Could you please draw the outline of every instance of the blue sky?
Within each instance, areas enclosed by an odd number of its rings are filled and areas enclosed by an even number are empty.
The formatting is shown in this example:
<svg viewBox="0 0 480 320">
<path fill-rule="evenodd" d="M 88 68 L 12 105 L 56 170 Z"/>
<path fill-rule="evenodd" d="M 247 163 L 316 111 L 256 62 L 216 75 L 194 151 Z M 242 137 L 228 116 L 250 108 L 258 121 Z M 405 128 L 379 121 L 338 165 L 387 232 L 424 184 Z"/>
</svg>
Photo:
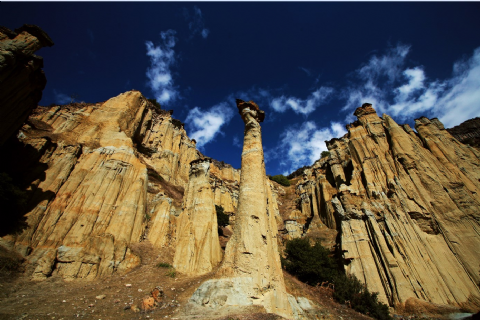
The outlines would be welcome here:
<svg viewBox="0 0 480 320">
<path fill-rule="evenodd" d="M 174 109 L 174 117 L 186 123 L 185 128 L 204 154 L 239 168 L 243 135 L 243 123 L 235 108 L 235 98 L 256 101 L 266 112 L 266 120 L 262 125 L 267 174 L 288 174 L 299 167 L 312 164 L 326 148 L 324 141 L 344 135 L 346 124 L 354 120 L 353 111 L 364 102 L 372 103 L 379 114 L 387 113 L 400 123 L 410 123 L 419 116 L 438 117 L 448 128 L 480 114 L 480 3 L 404 3 L 305 2 L 301 3 L 240 2 L 86 3 L 10 3 L 0 2 L 0 24 L 14 30 L 25 23 L 38 25 L 48 33 L 55 43 L 53 47 L 41 49 L 37 54 L 44 58 L 44 70 L 48 81 L 40 105 L 68 103 L 72 94 L 78 95 L 77 101 L 94 102 L 104 101 L 127 90 L 137 89 L 150 98 L 157 98 L 166 110 Z"/>
</svg>

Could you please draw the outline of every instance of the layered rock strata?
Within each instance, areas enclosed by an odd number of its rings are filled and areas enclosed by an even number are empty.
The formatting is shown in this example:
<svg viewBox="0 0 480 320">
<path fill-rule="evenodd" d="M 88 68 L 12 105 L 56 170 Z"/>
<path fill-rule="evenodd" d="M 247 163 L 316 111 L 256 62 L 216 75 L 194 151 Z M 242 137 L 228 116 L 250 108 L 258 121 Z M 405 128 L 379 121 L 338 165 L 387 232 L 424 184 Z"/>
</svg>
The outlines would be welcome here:
<svg viewBox="0 0 480 320">
<path fill-rule="evenodd" d="M 195 160 L 190 163 L 191 167 L 189 177 L 189 182 L 186 193 L 183 209 L 178 221 L 177 234 L 177 240 L 175 248 L 174 265 L 177 271 L 191 275 L 198 275 L 208 273 L 221 262 L 222 252 L 219 241 L 217 220 L 214 199 L 214 194 L 209 180 L 210 172 L 210 164 L 211 160 L 207 158 Z"/>
<path fill-rule="evenodd" d="M 420 299 L 439 304 L 447 304 L 476 309 L 480 307 L 479 275 L 480 258 L 477 252 L 480 247 L 479 223 L 480 219 L 480 153 L 475 149 L 460 143 L 448 133 L 437 119 L 420 118 L 415 121 L 416 133 L 407 125 L 400 126 L 389 116 L 378 117 L 371 105 L 365 104 L 354 112 L 359 120 L 347 126 L 348 132 L 344 137 L 326 142 L 331 156 L 317 161 L 311 168 L 304 170 L 305 178 L 296 185 L 301 194 L 301 211 L 307 216 L 318 214 L 318 219 L 327 226 L 340 232 L 340 244 L 347 273 L 353 274 L 366 284 L 370 290 L 379 292 L 379 300 L 394 306 L 402 305 L 409 299 Z"/>
<path fill-rule="evenodd" d="M 277 245 L 277 231 L 274 210 L 270 205 L 273 201 L 270 187 L 267 183 L 264 163 L 260 123 L 264 118 L 264 114 L 255 103 L 237 100 L 237 105 L 245 125 L 244 145 L 242 155 L 242 164 L 240 182 L 239 201 L 235 221 L 234 232 L 226 247 L 224 259 L 217 273 L 218 279 L 212 279 L 202 284 L 191 298 L 191 302 L 207 307 L 258 306 L 263 306 L 267 312 L 278 314 L 288 318 L 293 318 L 292 310 L 286 293 Z"/>
<path fill-rule="evenodd" d="M 4 27 L 0 27 L 0 145 L 3 145 L 7 139 L 16 133 L 41 99 L 43 90 L 46 84 L 46 78 L 43 71 L 43 58 L 33 54 L 43 47 L 52 46 L 53 42 L 45 32 L 37 26 L 31 25 L 24 25 L 14 31 Z"/>
</svg>

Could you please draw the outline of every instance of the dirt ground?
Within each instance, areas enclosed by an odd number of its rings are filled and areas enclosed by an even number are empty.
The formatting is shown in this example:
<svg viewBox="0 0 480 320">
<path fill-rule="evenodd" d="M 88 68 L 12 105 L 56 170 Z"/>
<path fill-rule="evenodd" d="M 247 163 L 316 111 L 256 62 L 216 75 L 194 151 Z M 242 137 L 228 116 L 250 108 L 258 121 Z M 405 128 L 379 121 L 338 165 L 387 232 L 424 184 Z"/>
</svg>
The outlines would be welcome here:
<svg viewBox="0 0 480 320">
<path fill-rule="evenodd" d="M 54 275 L 45 281 L 37 282 L 31 281 L 26 275 L 7 268 L 0 269 L 0 319 L 11 320 L 47 320 L 88 319 L 94 320 L 141 319 L 184 319 L 184 306 L 197 287 L 205 280 L 213 276 L 209 274 L 198 277 L 189 277 L 179 274 L 172 277 L 171 269 L 156 266 L 161 262 L 172 264 L 174 252 L 170 249 L 156 250 L 147 242 L 142 242 L 132 249 L 142 258 L 142 264 L 127 274 L 115 274 L 111 276 L 91 281 L 81 279 L 70 281 L 64 281 L 61 277 Z M 288 292 L 296 296 L 303 296 L 317 303 L 319 307 L 317 314 L 317 319 L 353 319 L 364 320 L 371 319 L 333 301 L 327 292 L 307 286 L 285 272 L 285 279 Z M 142 299 L 150 296 L 150 292 L 157 286 L 163 288 L 165 295 L 164 301 L 165 305 L 152 311 L 134 311 L 135 306 L 140 306 Z M 261 313 L 253 314 L 233 314 L 216 318 L 223 320 L 266 320 L 283 319 L 277 315 Z M 200 315 L 187 318 L 207 319 Z M 18 267 L 13 261 L 9 266 Z"/>
</svg>

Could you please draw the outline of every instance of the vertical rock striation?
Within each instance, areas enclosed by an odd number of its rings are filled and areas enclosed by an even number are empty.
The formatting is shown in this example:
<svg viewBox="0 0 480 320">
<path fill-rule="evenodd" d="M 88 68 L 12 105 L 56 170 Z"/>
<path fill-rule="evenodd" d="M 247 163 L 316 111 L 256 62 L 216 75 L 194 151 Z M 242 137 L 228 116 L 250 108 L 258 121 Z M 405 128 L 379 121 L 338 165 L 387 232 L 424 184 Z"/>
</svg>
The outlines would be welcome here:
<svg viewBox="0 0 480 320">
<path fill-rule="evenodd" d="M 277 230 L 274 209 L 271 205 L 272 199 L 271 189 L 266 180 L 260 125 L 264 118 L 264 114 L 255 103 L 237 100 L 237 106 L 245 124 L 244 141 L 238 206 L 235 221 L 234 232 L 226 247 L 224 260 L 216 274 L 221 278 L 207 281 L 200 286 L 191 298 L 191 302 L 201 305 L 213 307 L 228 306 L 263 306 L 267 312 L 274 313 L 290 318 L 292 317 L 292 310 L 286 293 L 277 245 Z"/>
<path fill-rule="evenodd" d="M 24 25 L 13 32 L 6 27 L 0 27 L 0 145 L 3 145 L 8 138 L 16 133 L 41 99 L 43 90 L 46 84 L 46 79 L 43 70 L 43 59 L 33 53 L 44 47 L 49 46 L 53 46 L 53 42 L 45 32 L 38 27 L 33 25 Z"/>
<path fill-rule="evenodd" d="M 178 220 L 177 235 L 177 242 L 175 247 L 174 266 L 177 271 L 191 275 L 198 275 L 207 273 L 211 271 L 220 263 L 222 256 L 218 234 L 218 229 L 215 205 L 214 200 L 214 194 L 209 179 L 210 164 L 211 160 L 207 158 L 191 161 L 190 166 L 189 182 L 184 200 L 184 209 Z"/>
<path fill-rule="evenodd" d="M 447 304 L 476 309 L 480 306 L 479 276 L 480 258 L 477 252 L 480 247 L 480 153 L 475 149 L 460 143 L 448 133 L 437 119 L 420 118 L 415 121 L 416 134 L 408 125 L 399 126 L 390 116 L 378 117 L 371 105 L 365 104 L 354 112 L 359 120 L 347 126 L 348 132 L 344 137 L 326 142 L 331 155 L 316 162 L 306 173 L 304 180 L 300 182 L 303 192 L 313 203 L 301 208 L 309 214 L 312 207 L 317 209 L 321 221 L 330 228 L 336 228 L 340 233 L 340 243 L 347 273 L 353 274 L 366 283 L 370 291 L 379 291 L 379 300 L 394 306 L 401 306 L 409 299 L 419 299 L 439 304 Z M 312 183 L 314 188 L 304 188 Z"/>
<path fill-rule="evenodd" d="M 195 202 L 196 193 L 192 192 L 184 200 L 184 188 L 188 179 L 189 162 L 204 156 L 195 149 L 195 141 L 189 139 L 181 123 L 171 117 L 171 113 L 154 107 L 137 91 L 130 91 L 101 103 L 73 103 L 68 105 L 49 107 L 38 107 L 16 137 L 3 146 L 3 151 L 8 149 L 12 157 L 1 159 L 2 170 L 7 169 L 23 181 L 27 181 L 29 204 L 22 231 L 0 237 L 0 245 L 20 252 L 29 262 L 28 272 L 36 279 L 44 279 L 56 273 L 67 279 L 80 278 L 93 278 L 131 269 L 139 264 L 139 258 L 130 250 L 131 244 L 149 240 L 156 247 L 175 246 L 177 220 L 182 210 L 182 201 Z M 222 205 L 230 212 L 234 212 L 237 205 L 239 172 L 228 165 L 211 164 L 204 182 L 211 186 L 209 194 L 204 197 L 215 214 L 214 204 Z M 219 261 L 220 252 L 218 247 L 215 253 L 217 257 L 213 265 Z M 217 232 L 212 219 L 212 237 Z"/>
</svg>

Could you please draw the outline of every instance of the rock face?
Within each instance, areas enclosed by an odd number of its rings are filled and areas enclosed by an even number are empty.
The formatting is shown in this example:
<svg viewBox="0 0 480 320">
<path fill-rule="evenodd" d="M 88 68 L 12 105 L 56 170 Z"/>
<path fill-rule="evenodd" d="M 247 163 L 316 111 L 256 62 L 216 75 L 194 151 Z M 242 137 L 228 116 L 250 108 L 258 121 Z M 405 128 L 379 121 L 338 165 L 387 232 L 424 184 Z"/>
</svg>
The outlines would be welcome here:
<svg viewBox="0 0 480 320">
<path fill-rule="evenodd" d="M 218 279 L 209 280 L 201 285 L 192 297 L 191 302 L 208 307 L 261 305 L 268 312 L 278 314 L 288 318 L 293 316 L 286 292 L 280 262 L 277 245 L 277 231 L 274 210 L 270 205 L 272 199 L 271 190 L 266 180 L 260 125 L 264 118 L 264 114 L 255 103 L 237 100 L 237 105 L 245 125 L 245 131 L 240 184 L 239 199 L 233 234 L 226 247 L 224 259 L 217 273 Z"/>
<path fill-rule="evenodd" d="M 480 153 L 475 149 L 460 143 L 448 133 L 437 119 L 420 118 L 415 121 L 417 134 L 407 125 L 399 126 L 388 116 L 378 117 L 371 105 L 365 104 L 356 110 L 357 121 L 347 126 L 348 132 L 344 137 L 326 142 L 331 155 L 318 161 L 310 168 L 305 170 L 304 179 L 297 184 L 297 191 L 300 195 L 301 209 L 305 216 L 313 216 L 327 226 L 340 232 L 340 244 L 347 273 L 353 274 L 366 283 L 370 291 L 378 291 L 380 300 L 393 306 L 403 305 L 408 298 L 415 298 L 439 304 L 447 304 L 476 309 L 480 306 L 479 276 L 480 258 L 477 252 L 480 247 L 479 223 L 480 219 Z M 306 226 L 307 230 L 313 227 L 311 223 Z"/>
<path fill-rule="evenodd" d="M 49 108 L 38 107 L 20 132 L 18 148 L 10 151 L 12 155 L 8 167 L 17 166 L 17 171 L 31 182 L 28 188 L 30 199 L 23 232 L 3 236 L 0 240 L 0 245 L 17 251 L 27 258 L 34 279 L 44 279 L 53 273 L 57 273 L 67 279 L 80 278 L 93 278 L 119 271 L 123 272 L 138 265 L 140 261 L 130 250 L 131 244 L 148 240 L 156 247 L 175 246 L 176 221 L 181 211 L 184 189 L 188 180 L 185 171 L 191 161 L 203 156 L 195 149 L 195 142 L 189 139 L 181 123 L 171 118 L 171 113 L 156 109 L 137 91 L 129 91 L 103 103 L 91 104 L 74 104 Z M 211 163 L 214 173 L 209 179 L 213 181 L 228 177 L 223 184 L 218 183 L 211 195 L 211 202 L 216 201 L 214 195 L 219 186 L 233 184 L 232 188 L 222 187 L 225 194 L 214 204 L 227 203 L 233 207 L 235 196 L 235 182 L 227 179 L 238 179 L 238 172 L 229 166 L 218 168 Z"/>
<path fill-rule="evenodd" d="M 211 160 L 207 158 L 195 160 L 190 163 L 191 167 L 189 177 L 189 181 L 182 213 L 179 217 L 177 231 L 177 242 L 175 247 L 174 266 L 177 271 L 191 275 L 198 275 L 207 273 L 220 263 L 222 256 L 222 252 L 219 241 L 217 219 L 214 198 L 214 194 L 209 179 L 210 164 Z"/>
<path fill-rule="evenodd" d="M 474 146 L 478 148 L 480 145 L 480 117 L 475 118 L 471 119 L 464 122 L 459 125 L 449 129 L 446 129 L 449 133 L 459 141 L 465 144 L 470 144 L 468 145 Z"/>
<path fill-rule="evenodd" d="M 38 27 L 33 25 L 24 25 L 13 32 L 7 28 L 0 26 L 0 145 L 4 144 L 9 137 L 15 134 L 41 99 L 43 90 L 46 84 L 46 79 L 43 70 L 43 59 L 33 53 L 43 47 L 52 46 L 53 42 L 45 32 Z"/>
</svg>

